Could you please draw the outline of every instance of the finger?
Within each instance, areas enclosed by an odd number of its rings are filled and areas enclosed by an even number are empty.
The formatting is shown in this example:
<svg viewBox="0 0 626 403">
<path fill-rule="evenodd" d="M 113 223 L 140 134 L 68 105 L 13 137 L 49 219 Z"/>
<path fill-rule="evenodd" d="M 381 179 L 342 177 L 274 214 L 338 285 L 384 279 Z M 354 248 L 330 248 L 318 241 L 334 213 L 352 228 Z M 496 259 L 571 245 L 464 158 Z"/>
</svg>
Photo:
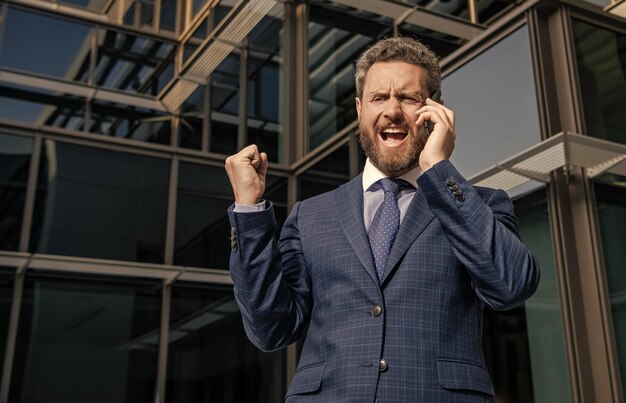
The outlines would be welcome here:
<svg viewBox="0 0 626 403">
<path fill-rule="evenodd" d="M 426 105 L 430 105 L 435 106 L 443 110 L 445 116 L 450 124 L 450 125 L 453 129 L 455 121 L 454 116 L 454 111 L 453 111 L 447 107 L 442 103 L 439 103 L 429 98 L 426 101 Z"/>
<path fill-rule="evenodd" d="M 259 161 L 260 159 L 259 167 L 258 165 L 257 171 L 260 176 L 265 177 L 267 172 L 268 166 L 268 158 L 266 153 L 261 151 Z"/>
</svg>

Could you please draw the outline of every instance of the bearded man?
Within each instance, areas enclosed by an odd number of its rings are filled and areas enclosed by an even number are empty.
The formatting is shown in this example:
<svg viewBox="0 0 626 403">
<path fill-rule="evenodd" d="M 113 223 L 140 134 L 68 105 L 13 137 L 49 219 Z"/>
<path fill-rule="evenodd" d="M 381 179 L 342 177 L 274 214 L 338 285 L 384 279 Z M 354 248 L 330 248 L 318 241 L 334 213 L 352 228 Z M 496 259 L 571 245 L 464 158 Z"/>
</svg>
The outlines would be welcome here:
<svg viewBox="0 0 626 403">
<path fill-rule="evenodd" d="M 403 37 L 384 39 L 371 47 L 356 61 L 356 109 L 358 114 L 360 142 L 368 158 L 363 173 L 333 191 L 296 203 L 283 227 L 279 243 L 273 242 L 276 225 L 271 202 L 262 200 L 268 163 L 266 154 L 252 144 L 226 160 L 226 169 L 236 198 L 228 212 L 232 230 L 231 273 L 247 336 L 256 346 L 266 351 L 278 349 L 304 338 L 297 370 L 286 394 L 286 403 L 303 402 L 492 402 L 495 394 L 485 363 L 481 343 L 483 306 L 498 310 L 509 309 L 523 303 L 536 289 L 540 275 L 536 260 L 517 236 L 513 205 L 504 191 L 471 186 L 449 161 L 455 142 L 454 113 L 439 101 L 441 74 L 436 56 L 418 41 Z"/>
</svg>

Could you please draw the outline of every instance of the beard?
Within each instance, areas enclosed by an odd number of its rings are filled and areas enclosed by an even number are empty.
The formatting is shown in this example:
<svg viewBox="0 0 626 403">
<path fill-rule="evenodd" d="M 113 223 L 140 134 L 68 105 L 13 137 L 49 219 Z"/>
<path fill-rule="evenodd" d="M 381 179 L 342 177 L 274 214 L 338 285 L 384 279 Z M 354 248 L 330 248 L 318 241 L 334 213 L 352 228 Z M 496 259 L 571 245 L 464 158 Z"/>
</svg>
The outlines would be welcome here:
<svg viewBox="0 0 626 403">
<path fill-rule="evenodd" d="M 394 124 L 395 127 L 401 126 L 407 131 L 407 135 L 402 146 L 392 150 L 386 149 L 378 142 L 379 135 L 388 125 L 376 125 L 373 131 L 359 122 L 359 141 L 365 154 L 376 167 L 384 172 L 404 172 L 414 167 L 418 164 L 420 154 L 424 148 L 427 138 L 413 128 L 406 124 L 399 125 Z"/>
</svg>

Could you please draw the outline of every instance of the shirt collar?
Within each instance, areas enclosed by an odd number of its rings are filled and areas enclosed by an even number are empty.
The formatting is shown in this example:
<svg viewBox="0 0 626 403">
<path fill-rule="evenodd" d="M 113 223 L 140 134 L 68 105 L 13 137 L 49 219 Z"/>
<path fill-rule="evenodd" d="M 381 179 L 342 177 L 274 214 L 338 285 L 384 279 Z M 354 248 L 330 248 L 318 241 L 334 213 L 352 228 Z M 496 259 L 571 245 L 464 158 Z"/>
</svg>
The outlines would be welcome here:
<svg viewBox="0 0 626 403">
<path fill-rule="evenodd" d="M 369 158 L 366 161 L 363 173 L 362 178 L 363 191 L 366 192 L 374 183 L 383 178 L 388 177 L 376 167 L 372 164 Z M 417 180 L 422 172 L 421 168 L 418 166 L 409 171 L 400 176 L 400 177 L 408 182 L 417 188 Z"/>
</svg>

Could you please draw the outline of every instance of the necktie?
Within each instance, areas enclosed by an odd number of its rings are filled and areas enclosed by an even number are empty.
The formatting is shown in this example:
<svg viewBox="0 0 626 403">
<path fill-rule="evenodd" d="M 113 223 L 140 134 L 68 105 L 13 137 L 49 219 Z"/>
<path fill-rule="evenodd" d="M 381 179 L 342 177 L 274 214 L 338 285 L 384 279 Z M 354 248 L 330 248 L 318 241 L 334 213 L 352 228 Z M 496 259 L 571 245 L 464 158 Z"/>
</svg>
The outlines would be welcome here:
<svg viewBox="0 0 626 403">
<path fill-rule="evenodd" d="M 384 190 L 384 198 L 383 202 L 376 212 L 370 226 L 370 230 L 368 234 L 378 276 L 380 280 L 383 275 L 390 251 L 396 236 L 400 225 L 400 212 L 396 198 L 401 186 L 399 181 L 388 178 L 384 178 L 378 181 Z"/>
</svg>

